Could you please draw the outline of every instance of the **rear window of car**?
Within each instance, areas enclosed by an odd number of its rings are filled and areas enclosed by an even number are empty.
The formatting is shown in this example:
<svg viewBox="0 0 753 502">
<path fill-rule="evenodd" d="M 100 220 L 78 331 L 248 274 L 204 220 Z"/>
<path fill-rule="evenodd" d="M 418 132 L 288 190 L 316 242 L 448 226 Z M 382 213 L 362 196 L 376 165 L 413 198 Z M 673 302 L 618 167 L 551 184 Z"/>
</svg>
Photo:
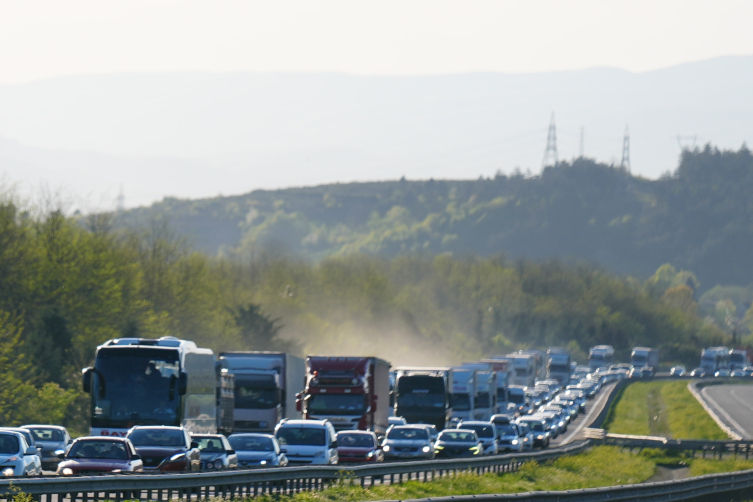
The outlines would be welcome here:
<svg viewBox="0 0 753 502">
<path fill-rule="evenodd" d="M 131 440 L 132 444 L 137 447 L 149 446 L 160 447 L 186 447 L 185 436 L 182 430 L 166 429 L 135 429 L 130 432 L 127 437 Z"/>
<path fill-rule="evenodd" d="M 58 429 L 52 428 L 36 428 L 29 428 L 34 437 L 36 441 L 60 442 L 64 441 L 64 436 L 63 432 Z"/>
</svg>

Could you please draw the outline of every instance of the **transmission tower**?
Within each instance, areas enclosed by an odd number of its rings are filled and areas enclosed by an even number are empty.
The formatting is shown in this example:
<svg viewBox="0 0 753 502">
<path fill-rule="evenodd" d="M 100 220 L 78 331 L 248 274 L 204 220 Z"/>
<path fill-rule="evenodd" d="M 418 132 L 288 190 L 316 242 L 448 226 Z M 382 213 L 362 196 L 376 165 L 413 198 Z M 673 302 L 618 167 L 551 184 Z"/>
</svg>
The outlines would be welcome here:
<svg viewBox="0 0 753 502">
<path fill-rule="evenodd" d="M 620 166 L 621 168 L 629 173 L 631 172 L 630 157 L 630 139 L 628 127 L 626 125 L 625 136 L 624 134 L 623 145 L 622 158 Z"/>
<path fill-rule="evenodd" d="M 125 197 L 122 184 L 121 184 L 118 195 L 116 199 L 116 211 L 119 212 L 123 212 L 125 208 Z"/>
<path fill-rule="evenodd" d="M 549 127 L 547 140 L 547 144 L 542 164 L 542 169 L 550 165 L 556 166 L 558 162 L 557 148 L 556 143 L 556 132 L 554 112 L 553 111 Z"/>
</svg>

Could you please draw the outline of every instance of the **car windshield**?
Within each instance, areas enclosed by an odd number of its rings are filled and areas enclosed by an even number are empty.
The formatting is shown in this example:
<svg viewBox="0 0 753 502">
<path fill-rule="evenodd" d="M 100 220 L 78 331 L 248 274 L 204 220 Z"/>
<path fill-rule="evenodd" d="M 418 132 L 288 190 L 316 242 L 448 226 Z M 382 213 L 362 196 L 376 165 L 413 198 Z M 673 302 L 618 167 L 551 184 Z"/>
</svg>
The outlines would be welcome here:
<svg viewBox="0 0 753 502">
<path fill-rule="evenodd" d="M 478 437 L 494 437 L 494 433 L 492 425 L 467 425 L 463 424 L 460 428 L 474 430 Z"/>
<path fill-rule="evenodd" d="M 527 422 L 527 424 L 533 432 L 544 432 L 546 429 L 543 423 L 541 422 L 535 421 L 537 422 Z"/>
<path fill-rule="evenodd" d="M 388 433 L 387 438 L 395 440 L 424 440 L 429 439 L 429 435 L 427 430 L 423 429 L 415 428 L 401 428 L 393 427 Z"/>
<path fill-rule="evenodd" d="M 525 402 L 525 395 L 521 393 L 522 394 L 516 393 L 509 393 L 509 401 L 516 404 L 524 404 Z"/>
<path fill-rule="evenodd" d="M 439 436 L 439 441 L 446 442 L 470 442 L 475 443 L 477 440 L 475 433 L 469 432 L 443 431 Z"/>
<path fill-rule="evenodd" d="M 77 458 L 94 459 L 126 460 L 128 457 L 125 444 L 121 441 L 95 440 L 87 440 L 85 441 L 78 441 L 73 444 L 67 456 L 68 458 L 79 459 Z"/>
<path fill-rule="evenodd" d="M 211 437 L 193 436 L 192 440 L 198 442 L 198 448 L 201 452 L 210 453 L 221 453 L 225 452 L 225 448 L 221 439 L 216 437 Z"/>
<path fill-rule="evenodd" d="M 32 428 L 28 428 L 33 435 L 36 441 L 59 442 L 64 442 L 64 435 L 62 431 L 58 429 L 52 428 L 39 428 L 36 427 Z"/>
<path fill-rule="evenodd" d="M 511 436 L 517 435 L 517 433 L 512 425 L 498 425 L 497 428 L 498 435 L 504 435 L 508 436 L 513 435 Z"/>
<path fill-rule="evenodd" d="M 239 435 L 235 436 L 230 436 L 229 441 L 231 446 L 237 451 L 244 451 L 271 452 L 275 451 L 273 440 L 271 438 L 259 436 L 254 436 Z"/>
<path fill-rule="evenodd" d="M 284 427 L 277 430 L 276 437 L 281 445 L 319 446 L 326 446 L 326 436 L 324 428 L 300 427 Z"/>
<path fill-rule="evenodd" d="M 19 453 L 19 444 L 18 437 L 14 435 L 10 434 L 0 434 L 0 454 L 4 455 L 15 454 Z"/>
<path fill-rule="evenodd" d="M 375 446 L 373 437 L 369 434 L 340 433 L 338 433 L 337 438 L 338 446 L 343 447 L 359 447 L 372 448 Z"/>
<path fill-rule="evenodd" d="M 134 429 L 127 436 L 136 447 L 146 446 L 163 447 L 186 447 L 185 436 L 182 430 L 162 429 Z"/>
</svg>

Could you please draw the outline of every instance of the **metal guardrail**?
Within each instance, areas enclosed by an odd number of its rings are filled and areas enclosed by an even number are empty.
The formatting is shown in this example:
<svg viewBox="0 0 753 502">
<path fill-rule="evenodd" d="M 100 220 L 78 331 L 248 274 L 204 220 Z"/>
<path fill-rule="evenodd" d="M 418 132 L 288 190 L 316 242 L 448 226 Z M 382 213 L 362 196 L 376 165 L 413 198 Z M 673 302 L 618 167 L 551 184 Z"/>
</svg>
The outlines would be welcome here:
<svg viewBox="0 0 753 502">
<path fill-rule="evenodd" d="M 744 455 L 746 460 L 753 456 L 753 440 L 704 440 L 670 439 L 662 437 L 627 435 L 606 433 L 600 429 L 590 429 L 585 432 L 586 437 L 600 444 L 613 445 L 631 449 L 636 448 L 642 449 L 647 448 L 653 448 L 691 452 L 694 458 L 698 452 L 704 457 L 708 454 L 722 458 L 724 454 L 732 455 L 736 458 Z"/>
<path fill-rule="evenodd" d="M 442 460 L 378 464 L 366 466 L 312 466 L 218 472 L 139 475 L 123 475 L 35 478 L 20 478 L 0 481 L 0 499 L 11 500 L 15 489 L 30 494 L 39 502 L 47 502 L 111 500 L 118 501 L 133 499 L 165 501 L 177 498 L 188 500 L 206 500 L 210 498 L 229 498 L 250 497 L 263 494 L 292 494 L 302 491 L 321 490 L 338 481 L 365 486 L 400 483 L 406 480 L 428 481 L 459 472 L 493 473 L 512 472 L 528 461 L 544 461 L 582 452 L 591 445 L 587 441 L 575 445 L 532 453 L 489 456 L 476 459 Z"/>
</svg>

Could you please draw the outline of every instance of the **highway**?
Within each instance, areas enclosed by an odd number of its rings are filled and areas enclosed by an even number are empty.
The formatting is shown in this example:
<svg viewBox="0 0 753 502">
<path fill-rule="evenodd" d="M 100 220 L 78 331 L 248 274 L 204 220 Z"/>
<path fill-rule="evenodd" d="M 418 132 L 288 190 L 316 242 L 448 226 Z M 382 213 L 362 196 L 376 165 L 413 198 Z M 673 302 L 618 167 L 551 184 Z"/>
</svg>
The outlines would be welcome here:
<svg viewBox="0 0 753 502">
<path fill-rule="evenodd" d="M 753 439 L 753 384 L 748 385 L 716 385 L 704 387 L 700 392 L 709 407 L 713 409 L 719 418 L 728 426 L 746 439 Z"/>
</svg>

